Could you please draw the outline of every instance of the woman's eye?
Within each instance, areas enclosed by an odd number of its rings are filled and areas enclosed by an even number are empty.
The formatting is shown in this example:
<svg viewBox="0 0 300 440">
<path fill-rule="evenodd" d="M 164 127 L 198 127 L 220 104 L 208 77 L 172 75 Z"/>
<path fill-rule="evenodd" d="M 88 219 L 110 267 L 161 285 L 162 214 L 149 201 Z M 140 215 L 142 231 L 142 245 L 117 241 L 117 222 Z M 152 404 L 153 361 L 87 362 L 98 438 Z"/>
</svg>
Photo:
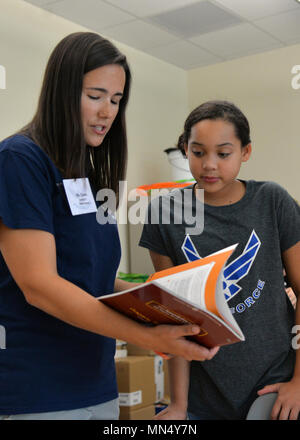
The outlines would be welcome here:
<svg viewBox="0 0 300 440">
<path fill-rule="evenodd" d="M 97 100 L 100 98 L 97 96 L 88 95 L 89 98 L 93 100 Z"/>
<path fill-rule="evenodd" d="M 219 153 L 219 157 L 224 158 L 228 157 L 230 154 L 231 153 Z"/>
</svg>

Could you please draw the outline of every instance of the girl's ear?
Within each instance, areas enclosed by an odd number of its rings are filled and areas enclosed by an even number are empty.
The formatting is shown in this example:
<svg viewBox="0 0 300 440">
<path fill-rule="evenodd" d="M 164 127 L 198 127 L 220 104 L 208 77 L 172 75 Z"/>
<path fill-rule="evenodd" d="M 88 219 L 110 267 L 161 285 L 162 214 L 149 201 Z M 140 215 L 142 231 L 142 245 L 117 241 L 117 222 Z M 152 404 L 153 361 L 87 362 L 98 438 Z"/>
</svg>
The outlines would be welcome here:
<svg viewBox="0 0 300 440">
<path fill-rule="evenodd" d="M 250 142 L 249 144 L 243 147 L 242 148 L 242 162 L 244 162 L 248 161 L 251 155 L 252 150 L 252 146 Z"/>
</svg>

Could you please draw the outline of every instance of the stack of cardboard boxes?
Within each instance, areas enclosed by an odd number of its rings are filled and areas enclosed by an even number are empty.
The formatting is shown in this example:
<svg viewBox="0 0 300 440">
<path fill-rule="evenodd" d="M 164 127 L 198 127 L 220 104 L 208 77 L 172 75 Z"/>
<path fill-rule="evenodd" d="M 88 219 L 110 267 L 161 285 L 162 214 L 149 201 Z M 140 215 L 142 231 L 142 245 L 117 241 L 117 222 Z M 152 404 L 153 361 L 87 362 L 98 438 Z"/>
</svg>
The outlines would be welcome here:
<svg viewBox="0 0 300 440">
<path fill-rule="evenodd" d="M 117 350 L 115 360 L 118 385 L 119 391 L 120 413 L 120 420 L 151 420 L 157 411 L 162 408 L 168 403 L 169 397 L 167 362 L 161 357 L 157 355 L 152 351 L 142 349 L 131 344 L 126 344 L 126 351 L 123 344 L 122 353 Z"/>
</svg>

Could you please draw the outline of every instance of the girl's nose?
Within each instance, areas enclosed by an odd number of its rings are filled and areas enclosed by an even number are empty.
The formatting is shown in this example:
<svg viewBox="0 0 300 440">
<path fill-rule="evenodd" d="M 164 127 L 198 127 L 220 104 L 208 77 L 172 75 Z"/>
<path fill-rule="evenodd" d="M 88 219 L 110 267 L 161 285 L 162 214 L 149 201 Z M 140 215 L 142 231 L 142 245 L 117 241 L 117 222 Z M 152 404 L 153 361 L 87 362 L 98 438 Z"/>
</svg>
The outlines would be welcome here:
<svg viewBox="0 0 300 440">
<path fill-rule="evenodd" d="M 217 168 L 217 165 L 216 158 L 209 155 L 208 157 L 207 155 L 203 161 L 203 168 L 207 170 L 213 170 Z"/>
</svg>

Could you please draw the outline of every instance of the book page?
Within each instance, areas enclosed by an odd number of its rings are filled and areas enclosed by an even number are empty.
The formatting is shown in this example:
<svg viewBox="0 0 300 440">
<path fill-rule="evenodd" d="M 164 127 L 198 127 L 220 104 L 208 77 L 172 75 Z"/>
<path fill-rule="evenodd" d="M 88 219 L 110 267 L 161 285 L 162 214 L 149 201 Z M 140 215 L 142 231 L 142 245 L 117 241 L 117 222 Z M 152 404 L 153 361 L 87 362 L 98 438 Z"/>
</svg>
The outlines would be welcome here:
<svg viewBox="0 0 300 440">
<path fill-rule="evenodd" d="M 214 263 L 209 264 L 181 272 L 165 277 L 155 280 L 155 284 L 166 287 L 180 298 L 188 300 L 198 306 L 205 309 L 204 295 L 205 284 L 210 271 Z"/>
</svg>

